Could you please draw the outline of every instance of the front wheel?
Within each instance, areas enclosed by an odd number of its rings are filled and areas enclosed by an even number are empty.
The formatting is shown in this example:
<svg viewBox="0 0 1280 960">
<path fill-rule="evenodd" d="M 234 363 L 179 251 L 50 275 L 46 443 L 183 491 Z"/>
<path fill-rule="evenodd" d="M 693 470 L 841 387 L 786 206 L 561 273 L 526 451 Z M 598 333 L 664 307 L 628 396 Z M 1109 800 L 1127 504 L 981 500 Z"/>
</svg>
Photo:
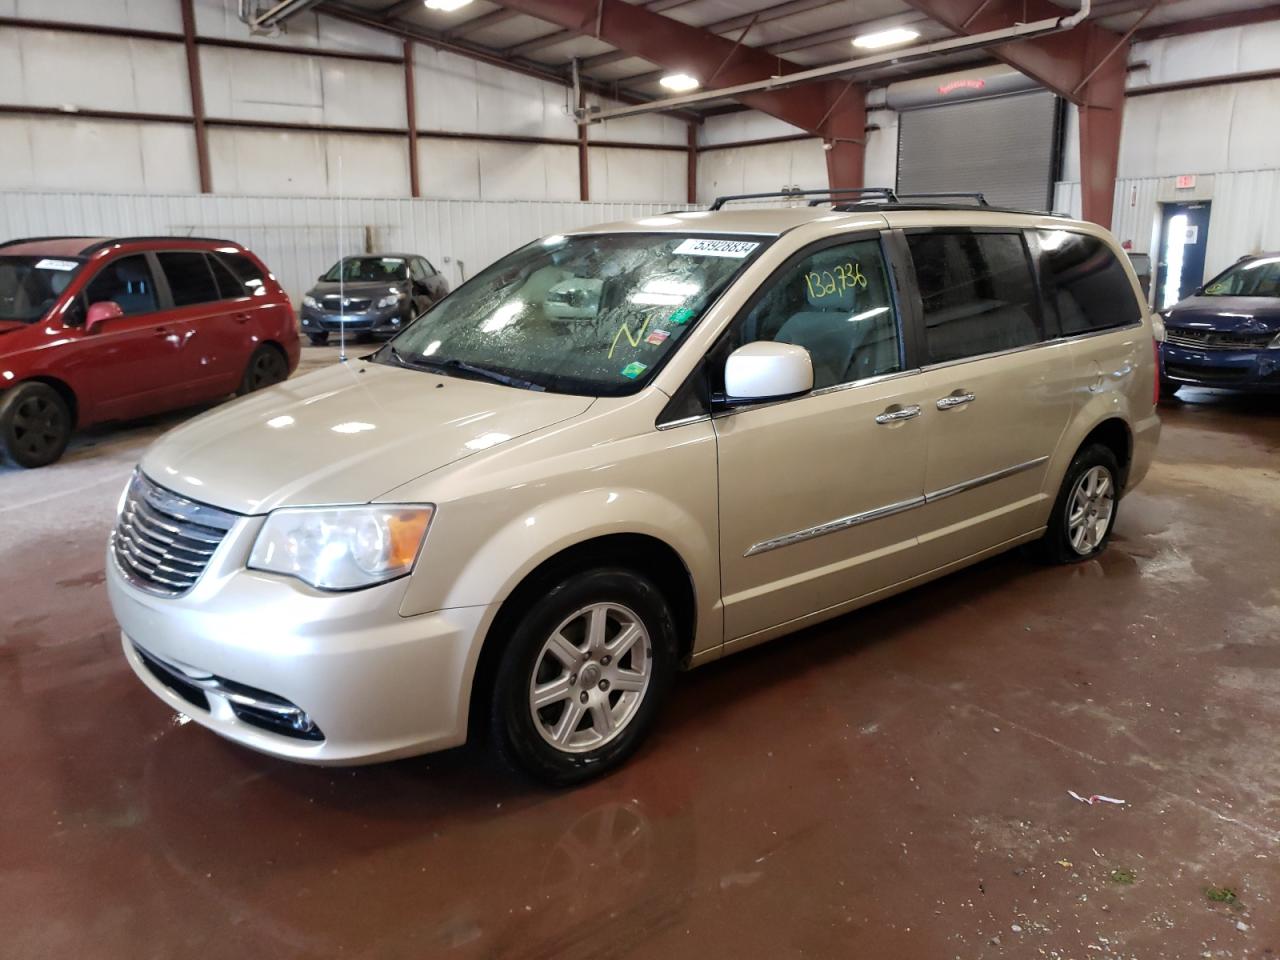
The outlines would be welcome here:
<svg viewBox="0 0 1280 960">
<path fill-rule="evenodd" d="M 1033 545 L 1033 552 L 1044 561 L 1061 564 L 1081 562 L 1100 554 L 1108 544 L 1114 527 L 1120 493 L 1119 484 L 1120 470 L 1115 456 L 1111 449 L 1101 444 L 1093 444 L 1079 451 L 1068 468 L 1043 538 Z"/>
<path fill-rule="evenodd" d="M 308 333 L 307 336 L 312 346 L 326 346 L 329 340 L 329 335 L 326 331 L 321 333 Z"/>
<path fill-rule="evenodd" d="M 241 396 L 283 381 L 288 377 L 288 364 L 283 354 L 274 347 L 264 344 L 253 351 L 236 394 Z"/>
<path fill-rule="evenodd" d="M 636 749 L 650 729 L 675 676 L 677 649 L 675 622 L 665 598 L 649 580 L 625 569 L 605 568 L 574 574 L 539 596 L 519 619 L 497 671 L 490 720 L 492 737 L 499 754 L 508 765 L 550 786 L 566 786 L 597 777 L 622 763 Z"/>
<path fill-rule="evenodd" d="M 72 428 L 72 417 L 66 401 L 51 387 L 43 382 L 22 383 L 0 396 L 0 450 L 16 465 L 26 468 L 38 468 L 52 463 L 61 457 L 68 443 Z"/>
</svg>

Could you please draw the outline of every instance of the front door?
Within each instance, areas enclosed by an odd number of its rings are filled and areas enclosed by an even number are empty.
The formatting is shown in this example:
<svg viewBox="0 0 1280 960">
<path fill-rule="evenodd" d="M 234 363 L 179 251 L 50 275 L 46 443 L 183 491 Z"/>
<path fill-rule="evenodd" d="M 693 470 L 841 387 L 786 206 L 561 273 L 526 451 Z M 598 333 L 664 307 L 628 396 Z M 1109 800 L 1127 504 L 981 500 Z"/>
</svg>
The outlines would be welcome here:
<svg viewBox="0 0 1280 960">
<path fill-rule="evenodd" d="M 923 370 L 920 376 L 928 447 L 920 555 L 931 569 L 945 566 L 1028 533 L 1043 525 L 1054 492 L 1046 490 L 1049 461 L 1068 423 L 1074 403 L 1073 357 L 1067 342 L 1048 343 L 1026 240 L 1019 231 L 927 230 L 906 235 L 915 269 L 923 319 Z"/>
<path fill-rule="evenodd" d="M 1193 294 L 1204 281 L 1210 206 L 1208 201 L 1162 204 L 1156 302 L 1156 309 L 1162 310 Z"/>
<path fill-rule="evenodd" d="M 906 369 L 901 325 L 879 234 L 807 248 L 781 268 L 734 322 L 723 353 L 750 342 L 772 340 L 804 346 L 814 365 L 814 391 L 793 400 L 727 409 L 713 418 L 718 440 L 722 582 L 727 641 L 747 644 L 766 637 L 764 632 L 882 589 L 919 572 L 913 555 L 924 479 L 925 451 L 919 373 Z"/>
<path fill-rule="evenodd" d="M 158 288 L 149 254 L 133 254 L 114 259 L 99 268 L 85 289 L 86 306 L 107 301 L 118 303 L 125 315 L 105 322 L 89 332 L 83 326 L 74 330 L 75 345 L 68 350 L 75 355 L 68 362 L 78 370 L 77 379 L 86 384 L 95 412 L 93 420 L 127 419 L 166 409 L 180 402 L 185 378 L 178 368 L 183 341 L 183 327 L 166 308 Z"/>
</svg>

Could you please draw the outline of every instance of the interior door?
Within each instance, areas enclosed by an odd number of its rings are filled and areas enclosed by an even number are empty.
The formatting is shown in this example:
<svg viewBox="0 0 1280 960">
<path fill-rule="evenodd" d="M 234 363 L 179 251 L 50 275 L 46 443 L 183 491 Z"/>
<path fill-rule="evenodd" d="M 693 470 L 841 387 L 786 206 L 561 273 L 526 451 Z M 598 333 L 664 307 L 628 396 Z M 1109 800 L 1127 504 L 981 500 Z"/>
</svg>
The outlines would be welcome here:
<svg viewBox="0 0 1280 960">
<path fill-rule="evenodd" d="M 1166 309 L 1192 294 L 1204 281 L 1210 206 L 1206 200 L 1197 202 L 1162 204 L 1161 238 L 1157 277 L 1156 309 Z"/>
<path fill-rule="evenodd" d="M 180 402 L 184 380 L 177 367 L 182 343 L 182 325 L 167 308 L 154 277 L 153 264 L 148 254 L 134 254 L 114 258 L 100 267 L 84 291 L 86 305 L 108 301 L 117 303 L 125 315 L 102 323 L 91 332 L 82 327 L 72 330 L 73 342 L 66 345 L 77 382 L 85 384 L 97 412 L 93 419 L 128 419 L 171 407 Z"/>
<path fill-rule="evenodd" d="M 1017 231 L 947 229 L 906 232 L 920 297 L 922 359 L 921 388 L 925 393 L 927 452 L 920 554 L 932 570 L 1029 533 L 1044 524 L 1056 493 L 1047 482 L 1048 463 L 1068 423 L 1074 404 L 1073 358 L 1067 342 L 1049 343 L 1025 237 Z"/>
<path fill-rule="evenodd" d="M 925 467 L 924 424 L 919 420 L 922 398 L 918 372 L 908 369 L 890 271 L 878 235 L 808 247 L 781 268 L 737 318 L 716 358 L 748 342 L 771 340 L 797 344 L 809 350 L 815 371 L 814 391 L 799 398 L 752 406 L 729 407 L 712 418 L 718 438 L 722 585 L 727 641 L 745 644 L 764 638 L 762 632 L 838 605 L 908 578 L 916 571 L 915 546 Z"/>
</svg>

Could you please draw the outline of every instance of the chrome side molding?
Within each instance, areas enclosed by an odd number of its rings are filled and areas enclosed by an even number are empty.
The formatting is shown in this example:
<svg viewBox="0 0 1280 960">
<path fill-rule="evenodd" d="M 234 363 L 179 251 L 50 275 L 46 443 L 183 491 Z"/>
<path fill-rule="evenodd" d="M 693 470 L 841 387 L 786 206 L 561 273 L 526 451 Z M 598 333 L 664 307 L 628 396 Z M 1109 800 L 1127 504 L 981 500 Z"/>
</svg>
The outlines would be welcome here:
<svg viewBox="0 0 1280 960">
<path fill-rule="evenodd" d="M 744 557 L 749 557 L 844 530 L 865 523 L 895 515 L 1032 469 L 1047 462 L 1049 457 L 1043 456 L 959 483 L 924 495 L 833 520 L 827 522 L 754 544 L 745 552 Z"/>
</svg>

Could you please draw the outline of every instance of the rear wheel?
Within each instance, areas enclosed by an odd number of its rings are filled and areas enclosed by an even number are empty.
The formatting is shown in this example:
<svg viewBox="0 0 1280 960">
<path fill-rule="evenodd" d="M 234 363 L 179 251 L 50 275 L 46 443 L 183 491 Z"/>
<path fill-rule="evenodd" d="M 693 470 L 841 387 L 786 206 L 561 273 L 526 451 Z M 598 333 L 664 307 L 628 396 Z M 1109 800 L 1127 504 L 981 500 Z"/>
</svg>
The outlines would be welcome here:
<svg viewBox="0 0 1280 960">
<path fill-rule="evenodd" d="M 308 333 L 307 336 L 312 346 L 323 346 L 327 344 L 329 340 L 329 335 L 326 331 L 321 333 Z"/>
<path fill-rule="evenodd" d="M 1111 449 L 1101 444 L 1092 444 L 1078 452 L 1068 469 L 1043 538 L 1033 546 L 1033 552 L 1046 562 L 1062 564 L 1080 562 L 1096 556 L 1106 548 L 1113 530 L 1118 506 L 1120 470 L 1115 456 Z"/>
<path fill-rule="evenodd" d="M 288 366 L 284 356 L 279 350 L 271 346 L 265 344 L 258 347 L 251 356 L 240 385 L 237 391 L 237 395 L 244 395 L 285 380 L 288 375 Z"/>
<path fill-rule="evenodd" d="M 657 588 L 645 578 L 626 570 L 603 568 L 571 575 L 535 600 L 518 621 L 497 672 L 490 718 L 491 734 L 499 754 L 509 766 L 550 786 L 566 786 L 596 777 L 621 764 L 637 748 L 651 727 L 674 677 L 676 661 L 676 630 L 669 606 Z"/>
<path fill-rule="evenodd" d="M 15 387 L 0 397 L 0 448 L 14 464 L 26 468 L 35 468 L 48 465 L 61 458 L 69 440 L 72 427 L 71 413 L 65 400 L 51 387 L 42 383 L 25 383 Z"/>
</svg>

